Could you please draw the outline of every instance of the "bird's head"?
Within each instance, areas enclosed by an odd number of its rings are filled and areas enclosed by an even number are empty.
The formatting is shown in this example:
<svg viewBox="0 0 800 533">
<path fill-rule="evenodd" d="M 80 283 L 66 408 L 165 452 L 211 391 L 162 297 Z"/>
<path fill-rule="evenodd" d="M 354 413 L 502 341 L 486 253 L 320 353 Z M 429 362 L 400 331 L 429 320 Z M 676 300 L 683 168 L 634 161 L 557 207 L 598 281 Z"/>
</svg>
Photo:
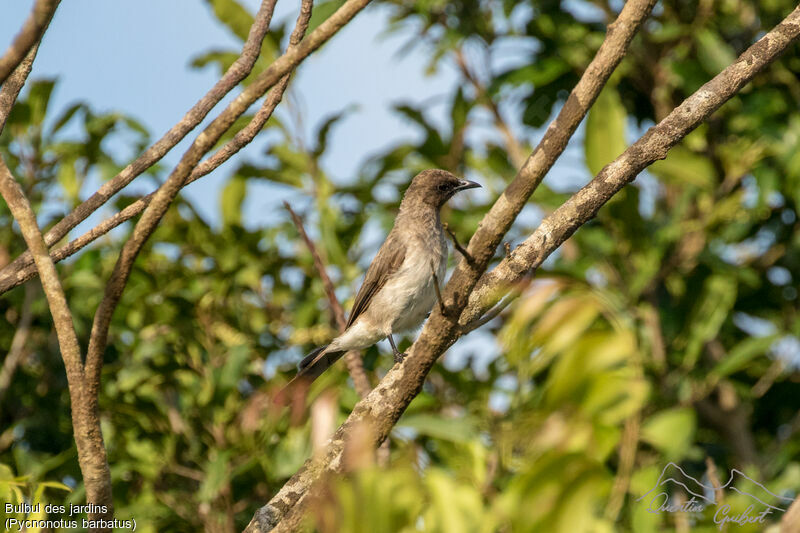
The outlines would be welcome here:
<svg viewBox="0 0 800 533">
<path fill-rule="evenodd" d="M 404 196 L 403 203 L 412 202 L 419 202 L 439 208 L 457 192 L 482 186 L 475 182 L 459 178 L 447 171 L 435 169 L 430 169 L 421 172 L 414 177 Z"/>
</svg>

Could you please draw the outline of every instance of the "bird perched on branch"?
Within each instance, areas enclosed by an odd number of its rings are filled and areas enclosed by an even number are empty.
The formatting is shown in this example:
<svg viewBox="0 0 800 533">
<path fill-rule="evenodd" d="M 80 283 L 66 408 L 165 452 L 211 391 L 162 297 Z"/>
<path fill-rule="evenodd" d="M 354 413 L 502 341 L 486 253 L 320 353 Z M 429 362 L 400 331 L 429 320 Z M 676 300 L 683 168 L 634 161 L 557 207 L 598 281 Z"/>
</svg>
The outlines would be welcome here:
<svg viewBox="0 0 800 533">
<path fill-rule="evenodd" d="M 432 169 L 421 172 L 414 178 L 405 193 L 392 229 L 367 270 L 364 281 L 357 294 L 344 331 L 329 344 L 313 351 L 300 362 L 298 372 L 292 382 L 302 379 L 311 382 L 348 351 L 365 349 L 385 338 L 389 340 L 396 362 L 402 362 L 405 354 L 399 352 L 392 335 L 419 327 L 437 301 L 439 288 L 438 283 L 445 274 L 448 252 L 444 228 L 440 219 L 440 209 L 456 192 L 481 186 L 474 182 L 461 179 L 446 171 Z"/>
</svg>

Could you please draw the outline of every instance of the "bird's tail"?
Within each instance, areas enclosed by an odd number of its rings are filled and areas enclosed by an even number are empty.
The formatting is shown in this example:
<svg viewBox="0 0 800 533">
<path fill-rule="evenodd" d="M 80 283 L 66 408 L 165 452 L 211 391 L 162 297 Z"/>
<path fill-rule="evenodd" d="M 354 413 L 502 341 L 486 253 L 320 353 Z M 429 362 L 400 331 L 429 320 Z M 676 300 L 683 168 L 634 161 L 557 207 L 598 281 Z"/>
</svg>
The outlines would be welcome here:
<svg viewBox="0 0 800 533">
<path fill-rule="evenodd" d="M 310 382 L 314 380 L 344 355 L 345 351 L 326 351 L 329 345 L 324 345 L 308 354 L 298 365 L 298 372 L 294 379 L 303 378 Z"/>
<path fill-rule="evenodd" d="M 328 345 L 324 345 L 308 354 L 298 365 L 298 371 L 294 378 L 277 394 L 276 401 L 280 404 L 285 404 L 288 400 L 289 392 L 301 383 L 309 385 L 326 370 L 346 353 L 343 351 L 333 351 L 327 352 Z"/>
</svg>

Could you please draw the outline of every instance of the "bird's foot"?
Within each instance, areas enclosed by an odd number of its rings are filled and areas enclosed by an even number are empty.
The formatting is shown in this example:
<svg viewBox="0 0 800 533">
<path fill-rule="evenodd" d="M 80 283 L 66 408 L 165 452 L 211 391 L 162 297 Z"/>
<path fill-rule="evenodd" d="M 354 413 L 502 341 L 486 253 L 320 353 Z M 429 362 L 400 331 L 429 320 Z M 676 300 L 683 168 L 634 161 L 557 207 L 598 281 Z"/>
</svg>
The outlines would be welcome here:
<svg viewBox="0 0 800 533">
<path fill-rule="evenodd" d="M 405 353 L 398 352 L 394 352 L 393 356 L 394 358 L 394 362 L 398 364 L 401 364 L 404 360 L 405 359 L 407 354 Z"/>
</svg>

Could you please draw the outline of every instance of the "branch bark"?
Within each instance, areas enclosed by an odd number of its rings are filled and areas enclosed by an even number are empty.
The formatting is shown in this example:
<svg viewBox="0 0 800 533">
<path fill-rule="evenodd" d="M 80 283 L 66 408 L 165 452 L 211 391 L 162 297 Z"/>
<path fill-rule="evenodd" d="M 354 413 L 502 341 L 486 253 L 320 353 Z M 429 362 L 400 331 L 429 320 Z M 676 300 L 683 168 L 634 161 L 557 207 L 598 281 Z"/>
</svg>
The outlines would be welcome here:
<svg viewBox="0 0 800 533">
<path fill-rule="evenodd" d="M 470 308 L 460 318 L 476 317 L 498 300 L 503 287 L 518 281 L 535 268 L 584 223 L 591 219 L 599 208 L 648 165 L 665 157 L 668 150 L 736 93 L 761 70 L 777 58 L 800 35 L 800 7 L 797 7 L 785 20 L 752 46 L 731 65 L 695 93 L 613 162 L 608 165 L 588 184 L 543 221 L 538 229 L 481 281 L 478 294 L 470 298 Z M 460 335 L 459 323 L 434 311 L 403 365 L 395 366 L 366 398 L 357 404 L 349 417 L 333 436 L 326 453 L 321 460 L 310 460 L 290 479 L 273 499 L 256 513 L 246 531 L 285 531 L 284 523 L 291 523 L 304 511 L 309 490 L 322 475 L 340 469 L 344 444 L 354 427 L 366 425 L 374 430 L 375 443 L 383 440 L 421 388 L 427 374 L 437 359 Z M 474 286 L 464 260 L 445 289 L 446 295 L 462 310 Z M 476 247 L 480 243 L 493 244 L 492 233 L 483 224 L 470 243 L 470 253 L 485 267 L 488 250 Z M 512 183 L 487 216 L 497 213 L 491 223 L 500 228 L 507 219 L 499 208 L 509 209 L 520 188 L 510 191 Z M 528 161 L 527 168 L 538 153 L 550 148 L 539 146 Z M 621 31 L 622 13 L 616 24 L 616 31 Z M 634 2 L 628 2 L 624 9 L 633 7 Z M 610 30 L 607 40 L 615 35 Z"/>
<path fill-rule="evenodd" d="M 29 53 L 32 48 L 40 41 L 61 0 L 37 0 L 30 14 L 24 23 L 20 31 L 4 54 L 0 59 L 0 84 L 1 86 Z"/>
<path fill-rule="evenodd" d="M 11 174 L 4 160 L 0 156 L 0 193 L 8 205 L 14 219 L 18 222 L 23 237 L 32 253 L 54 322 L 60 350 L 66 370 L 72 413 L 72 421 L 79 462 L 86 492 L 87 502 L 105 507 L 106 512 L 89 512 L 89 520 L 110 520 L 113 516 L 113 506 L 110 473 L 100 425 L 99 413 L 88 400 L 80 349 L 71 314 L 54 263 L 50 257 L 34 213 L 20 186 Z"/>
<path fill-rule="evenodd" d="M 800 531 L 800 498 L 797 498 L 791 505 L 783 517 L 780 526 L 780 533 L 791 533 Z"/>
</svg>

